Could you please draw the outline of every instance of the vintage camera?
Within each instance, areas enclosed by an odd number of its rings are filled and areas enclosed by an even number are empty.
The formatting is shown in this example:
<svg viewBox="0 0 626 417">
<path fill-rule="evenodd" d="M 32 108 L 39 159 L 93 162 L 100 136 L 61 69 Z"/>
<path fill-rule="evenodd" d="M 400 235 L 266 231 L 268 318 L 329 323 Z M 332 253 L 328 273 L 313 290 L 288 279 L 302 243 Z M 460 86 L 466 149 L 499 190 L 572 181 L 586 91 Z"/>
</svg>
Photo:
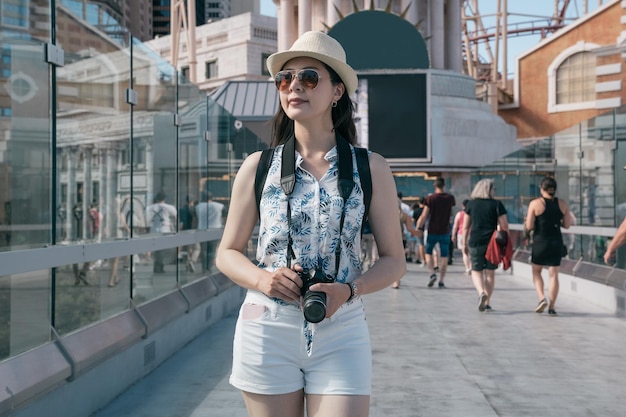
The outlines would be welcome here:
<svg viewBox="0 0 626 417">
<path fill-rule="evenodd" d="M 313 276 L 307 271 L 300 272 L 298 273 L 303 282 L 303 285 L 301 289 L 301 294 L 303 298 L 302 307 L 305 319 L 309 322 L 313 323 L 317 323 L 323 320 L 326 315 L 326 294 L 323 292 L 310 290 L 311 286 L 317 283 L 332 283 L 334 280 L 325 276 L 320 270 L 316 270 Z"/>
</svg>

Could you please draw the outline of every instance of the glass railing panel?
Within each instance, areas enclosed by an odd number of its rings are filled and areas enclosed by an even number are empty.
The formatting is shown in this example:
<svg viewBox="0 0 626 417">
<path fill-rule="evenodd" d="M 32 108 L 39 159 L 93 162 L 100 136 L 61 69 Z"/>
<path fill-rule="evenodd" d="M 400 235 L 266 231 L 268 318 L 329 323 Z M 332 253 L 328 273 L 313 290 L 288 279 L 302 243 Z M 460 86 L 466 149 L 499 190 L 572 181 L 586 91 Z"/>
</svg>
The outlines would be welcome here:
<svg viewBox="0 0 626 417">
<path fill-rule="evenodd" d="M 179 167 L 178 182 L 179 189 L 178 202 L 179 233 L 194 233 L 198 228 L 198 220 L 197 207 L 200 202 L 206 203 L 207 199 L 205 189 L 208 172 L 208 158 L 206 141 L 208 104 L 206 93 L 189 83 L 183 77 L 179 86 L 178 101 L 178 112 L 181 118 L 181 125 L 179 129 L 179 138 L 178 163 Z M 203 271 L 202 243 L 195 242 L 179 248 L 179 283 L 184 284 L 207 275 Z"/>
<path fill-rule="evenodd" d="M 56 199 L 58 224 L 57 232 L 58 242 L 95 242 L 115 239 L 122 236 L 118 216 L 120 203 L 119 192 L 125 184 L 130 142 L 130 108 L 126 101 L 126 91 L 130 82 L 130 50 L 118 41 L 93 30 L 87 22 L 77 21 L 75 31 L 63 30 L 58 42 L 65 52 L 65 65 L 57 69 L 57 132 L 56 155 L 58 178 Z M 65 28 L 68 23 L 67 19 L 60 19 L 58 24 Z M 59 9 L 58 13 L 66 13 L 68 9 Z"/>
<path fill-rule="evenodd" d="M 563 243 L 567 248 L 567 254 L 564 259 L 576 261 L 581 261 L 592 264 L 605 265 L 604 258 L 605 253 L 612 236 L 602 233 L 597 235 L 591 234 L 593 230 L 587 231 L 584 233 L 577 233 L 574 231 L 568 231 L 563 229 L 562 233 Z M 513 248 L 528 252 L 530 254 L 532 250 L 532 239 L 528 240 L 524 235 L 521 230 L 511 230 L 511 236 Z M 620 253 L 618 250 L 617 263 L 618 267 L 626 266 L 626 256 L 620 256 L 626 253 Z"/>
<path fill-rule="evenodd" d="M 580 194 L 582 198 L 582 210 L 579 220 L 581 225 L 613 227 L 615 220 L 615 178 L 613 158 L 614 134 L 611 128 L 615 120 L 611 114 L 602 117 L 602 122 L 600 126 L 596 126 L 596 118 L 581 123 L 581 137 L 580 148 L 583 156 L 580 162 Z"/>
<path fill-rule="evenodd" d="M 0 361 L 5 358 L 19 354 L 49 341 L 51 333 L 50 324 L 50 273 L 48 269 L 7 276 L 0 276 Z"/>
<path fill-rule="evenodd" d="M 618 227 L 626 217 L 626 138 L 619 137 L 615 143 L 616 148 L 614 154 L 615 189 L 614 190 L 615 195 L 614 226 Z M 620 115 L 618 120 L 623 121 L 623 116 Z M 626 123 L 624 126 L 619 127 L 626 130 Z"/>
<path fill-rule="evenodd" d="M 131 294 L 130 277 L 133 270 L 136 274 L 139 267 L 131 263 L 129 256 L 109 259 L 101 259 L 90 262 L 67 265 L 56 268 L 55 290 L 54 321 L 56 330 L 62 335 L 74 331 L 92 323 L 111 317 L 129 308 L 129 302 Z"/>
<path fill-rule="evenodd" d="M 2 56 L 0 60 L 0 150 L 0 252 L 38 247 L 51 243 L 51 236 L 53 212 L 50 208 L 51 192 L 51 152 L 49 66 L 43 59 L 43 43 L 39 40 L 31 39 L 31 35 L 41 32 L 35 29 L 32 34 L 28 32 L 12 33 L 3 30 L 0 34 L 0 49 Z M 43 28 L 49 17 L 42 15 Z"/>
<path fill-rule="evenodd" d="M 150 301 L 171 291 L 177 287 L 178 261 L 178 252 L 177 247 L 169 248 L 150 252 L 140 255 L 140 261 L 136 267 L 137 272 L 133 277 L 133 300 L 138 304 Z"/>
<path fill-rule="evenodd" d="M 137 94 L 137 103 L 133 108 L 133 118 L 134 126 L 132 138 L 133 160 L 129 164 L 132 168 L 133 183 L 123 198 L 130 199 L 132 194 L 133 207 L 133 237 L 149 234 L 155 236 L 164 236 L 178 232 L 177 148 L 178 120 L 174 117 L 177 113 L 177 74 L 174 68 L 154 52 L 134 38 L 132 47 L 133 89 Z M 134 277 L 136 302 L 148 301 L 177 287 L 178 252 L 176 246 L 140 254 L 140 258 L 148 265 L 149 275 Z"/>
</svg>

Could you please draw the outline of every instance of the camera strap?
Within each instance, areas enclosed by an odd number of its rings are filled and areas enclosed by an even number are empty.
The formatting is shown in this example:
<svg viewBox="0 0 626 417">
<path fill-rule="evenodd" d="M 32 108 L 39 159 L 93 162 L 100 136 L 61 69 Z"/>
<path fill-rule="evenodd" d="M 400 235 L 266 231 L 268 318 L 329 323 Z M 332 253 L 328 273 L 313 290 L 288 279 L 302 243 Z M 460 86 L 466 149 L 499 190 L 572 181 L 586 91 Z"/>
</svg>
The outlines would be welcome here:
<svg viewBox="0 0 626 417">
<path fill-rule="evenodd" d="M 346 203 L 354 187 L 353 172 L 352 155 L 349 144 L 342 136 L 336 134 L 336 139 L 338 158 L 338 185 L 339 191 L 343 200 L 343 204 L 340 222 L 339 234 L 340 238 L 335 249 L 335 269 L 337 273 L 340 265 L 341 245 L 341 236 L 345 219 Z M 295 254 L 293 250 L 293 240 L 291 234 L 291 209 L 289 196 L 292 194 L 295 186 L 295 139 L 292 135 L 283 147 L 281 167 L 281 187 L 284 193 L 288 196 L 287 209 L 288 237 L 287 260 L 287 267 L 291 268 L 291 260 L 295 258 Z"/>
</svg>

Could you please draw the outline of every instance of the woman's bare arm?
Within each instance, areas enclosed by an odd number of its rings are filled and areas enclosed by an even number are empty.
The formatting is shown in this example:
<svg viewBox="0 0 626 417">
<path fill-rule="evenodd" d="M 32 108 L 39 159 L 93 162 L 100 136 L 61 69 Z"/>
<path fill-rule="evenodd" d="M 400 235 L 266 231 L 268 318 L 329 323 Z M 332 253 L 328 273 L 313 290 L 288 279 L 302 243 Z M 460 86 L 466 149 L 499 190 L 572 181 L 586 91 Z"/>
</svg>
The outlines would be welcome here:
<svg viewBox="0 0 626 417">
<path fill-rule="evenodd" d="M 365 294 L 375 292 L 387 287 L 406 273 L 406 264 L 401 232 L 398 222 L 398 203 L 396 187 L 391 171 L 386 160 L 378 154 L 372 153 L 370 157 L 370 163 L 372 182 L 372 199 L 369 214 L 369 221 L 379 253 L 379 260 L 364 274 L 356 280 L 360 294 Z"/>
<path fill-rule="evenodd" d="M 217 268 L 238 285 L 245 288 L 260 291 L 269 296 L 280 298 L 286 301 L 295 301 L 299 300 L 302 282 L 296 272 L 287 268 L 281 268 L 273 272 L 265 271 L 254 264 L 244 253 L 258 218 L 254 188 L 254 181 L 260 156 L 260 151 L 251 155 L 244 161 L 237 174 L 232 189 L 230 205 L 222 238 L 219 247 L 216 260 Z"/>
</svg>

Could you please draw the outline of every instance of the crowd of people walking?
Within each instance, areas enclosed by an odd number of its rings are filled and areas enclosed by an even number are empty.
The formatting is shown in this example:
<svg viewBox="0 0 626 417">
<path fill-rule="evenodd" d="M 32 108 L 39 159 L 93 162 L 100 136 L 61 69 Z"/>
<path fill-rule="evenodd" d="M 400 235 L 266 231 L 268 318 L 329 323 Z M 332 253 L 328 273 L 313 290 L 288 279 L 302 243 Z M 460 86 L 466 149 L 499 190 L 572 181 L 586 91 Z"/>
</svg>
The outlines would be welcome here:
<svg viewBox="0 0 626 417">
<path fill-rule="evenodd" d="M 406 262 L 419 264 L 428 268 L 429 274 L 426 286 L 444 289 L 447 266 L 451 264 L 454 251 L 460 253 L 465 274 L 469 277 L 478 295 L 478 311 L 483 312 L 493 311 L 491 301 L 496 285 L 496 269 L 509 269 L 512 259 L 512 244 L 506 209 L 501 198 L 497 197 L 494 180 L 487 178 L 477 182 L 471 192 L 469 199 L 464 199 L 457 211 L 453 212 L 456 204 L 455 197 L 445 191 L 445 179 L 437 178 L 434 182 L 434 192 L 425 197 L 418 197 L 410 207 L 403 199 L 402 193 L 398 192 L 398 209 Z M 557 184 L 553 177 L 544 177 L 539 186 L 540 195 L 523 208 L 525 235 L 531 251 L 532 283 L 539 300 L 533 311 L 541 313 L 546 309 L 550 315 L 556 315 L 556 305 L 559 289 L 558 277 L 561 261 L 571 247 L 570 241 L 564 243 L 561 228 L 568 229 L 575 220 L 565 200 L 556 197 Z M 364 270 L 371 267 L 376 258 L 375 251 L 376 243 L 371 234 L 365 231 L 362 240 Z M 610 264 L 617 248 L 626 242 L 626 220 L 605 252 L 605 262 Z M 542 274 L 543 268 L 548 270 L 547 296 Z M 400 288 L 399 280 L 392 284 L 392 288 Z"/>
</svg>

